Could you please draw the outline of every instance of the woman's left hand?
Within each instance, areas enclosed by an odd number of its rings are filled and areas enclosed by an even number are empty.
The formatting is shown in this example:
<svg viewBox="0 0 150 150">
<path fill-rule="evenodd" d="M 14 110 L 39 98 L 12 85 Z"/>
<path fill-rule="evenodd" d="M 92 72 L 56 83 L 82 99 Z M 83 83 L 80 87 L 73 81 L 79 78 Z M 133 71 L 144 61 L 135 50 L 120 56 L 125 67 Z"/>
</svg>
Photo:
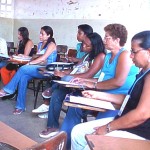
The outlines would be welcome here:
<svg viewBox="0 0 150 150">
<path fill-rule="evenodd" d="M 94 87 L 94 82 L 86 81 L 85 80 L 82 84 L 83 86 L 93 89 Z"/>
<path fill-rule="evenodd" d="M 75 79 L 71 80 L 71 82 L 83 85 L 84 86 L 89 88 L 93 88 L 94 86 L 94 82 L 92 82 L 86 79 L 80 78 L 73 78 Z"/>
</svg>

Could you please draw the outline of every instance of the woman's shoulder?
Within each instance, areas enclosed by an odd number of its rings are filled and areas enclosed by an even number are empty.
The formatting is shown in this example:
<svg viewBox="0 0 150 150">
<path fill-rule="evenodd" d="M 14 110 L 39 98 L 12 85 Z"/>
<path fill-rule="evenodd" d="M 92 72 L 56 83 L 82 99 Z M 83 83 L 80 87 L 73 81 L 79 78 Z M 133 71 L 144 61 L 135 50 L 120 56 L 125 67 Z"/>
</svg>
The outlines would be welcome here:
<svg viewBox="0 0 150 150">
<path fill-rule="evenodd" d="M 34 45 L 32 40 L 30 39 L 29 39 L 26 44 L 30 44 Z"/>
<path fill-rule="evenodd" d="M 103 53 L 99 53 L 95 58 L 96 59 L 100 59 L 105 57 L 107 55 Z"/>
<path fill-rule="evenodd" d="M 54 47 L 56 50 L 56 44 L 53 42 L 51 42 L 46 46 L 50 47 Z"/>
<path fill-rule="evenodd" d="M 49 51 L 49 50 L 56 51 L 57 51 L 57 47 L 55 43 L 54 42 L 50 42 L 45 49 Z"/>
<path fill-rule="evenodd" d="M 131 59 L 130 56 L 131 52 L 130 54 L 130 51 L 126 50 L 123 50 L 120 54 L 120 58 L 127 58 Z"/>
</svg>

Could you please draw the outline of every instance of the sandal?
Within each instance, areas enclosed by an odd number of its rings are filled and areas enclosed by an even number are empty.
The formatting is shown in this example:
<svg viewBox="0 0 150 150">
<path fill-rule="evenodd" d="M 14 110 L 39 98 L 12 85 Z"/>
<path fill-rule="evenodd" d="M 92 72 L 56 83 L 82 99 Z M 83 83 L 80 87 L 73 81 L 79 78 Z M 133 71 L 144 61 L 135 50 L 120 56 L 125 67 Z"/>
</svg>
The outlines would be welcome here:
<svg viewBox="0 0 150 150">
<path fill-rule="evenodd" d="M 0 90 L 0 97 L 2 97 L 10 95 L 10 94 L 5 92 L 4 90 Z"/>
<path fill-rule="evenodd" d="M 22 109 L 18 109 L 16 108 L 13 112 L 14 115 L 18 115 L 22 113 L 24 111 Z"/>
</svg>

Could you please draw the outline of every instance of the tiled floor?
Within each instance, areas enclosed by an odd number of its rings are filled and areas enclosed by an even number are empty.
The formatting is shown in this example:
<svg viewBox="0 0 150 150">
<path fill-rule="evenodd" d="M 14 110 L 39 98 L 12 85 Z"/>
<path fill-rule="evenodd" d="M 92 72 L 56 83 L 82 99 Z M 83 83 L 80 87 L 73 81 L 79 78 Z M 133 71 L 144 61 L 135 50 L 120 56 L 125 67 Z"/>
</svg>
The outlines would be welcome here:
<svg viewBox="0 0 150 150">
<path fill-rule="evenodd" d="M 13 113 L 12 113 L 14 109 L 16 101 L 14 100 L 16 99 L 10 100 L 6 100 L 4 101 L 0 99 L 0 121 L 1 121 L 25 135 L 34 140 L 37 142 L 42 142 L 40 141 L 46 140 L 41 138 L 38 135 L 42 130 L 46 128 L 47 120 L 48 119 L 42 119 L 40 118 L 36 115 L 32 113 L 33 106 L 34 102 L 34 98 L 33 91 L 28 89 L 27 92 L 27 98 L 26 103 L 27 110 L 20 115 L 13 115 Z M 37 106 L 39 106 L 42 104 L 43 100 L 42 101 L 41 93 L 39 93 Z M 64 113 L 62 111 L 60 119 L 60 123 L 61 123 L 64 117 Z"/>
<path fill-rule="evenodd" d="M 47 123 L 47 119 L 42 119 L 37 116 L 37 115 L 32 113 L 32 110 L 34 106 L 34 102 L 35 96 L 34 98 L 33 90 L 28 89 L 27 91 L 26 106 L 26 111 L 24 112 L 20 115 L 13 115 L 13 113 L 12 113 L 15 107 L 16 101 L 15 99 L 11 100 L 1 100 L 1 97 L 0 100 L 0 121 L 4 122 L 4 123 L 13 128 L 19 132 L 25 135 L 33 140 L 37 142 L 41 142 L 45 140 L 45 139 L 39 137 L 39 132 L 46 128 Z M 43 102 L 41 94 L 41 91 L 38 96 L 37 107 L 41 105 Z M 59 118 L 60 124 L 61 124 L 64 118 L 65 114 L 64 112 L 61 112 L 60 119 Z M 92 116 L 91 118 L 90 116 L 89 120 L 93 120 Z M 1 86 L 0 88 L 1 90 Z"/>
</svg>

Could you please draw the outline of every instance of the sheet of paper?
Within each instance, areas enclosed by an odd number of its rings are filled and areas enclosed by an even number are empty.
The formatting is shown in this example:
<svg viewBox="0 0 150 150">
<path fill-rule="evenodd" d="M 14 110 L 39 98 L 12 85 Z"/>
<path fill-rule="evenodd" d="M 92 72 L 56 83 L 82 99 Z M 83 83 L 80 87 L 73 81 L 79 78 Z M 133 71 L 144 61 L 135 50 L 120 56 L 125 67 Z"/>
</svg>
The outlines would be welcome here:
<svg viewBox="0 0 150 150">
<path fill-rule="evenodd" d="M 81 104 L 82 104 L 95 107 L 100 108 L 102 108 L 110 110 L 115 110 L 115 109 L 112 103 L 110 102 L 99 100 L 87 98 L 84 97 L 70 96 L 70 102 Z"/>
<path fill-rule="evenodd" d="M 9 56 L 4 54 L 0 53 L 0 57 L 7 58 L 11 58 Z"/>
<path fill-rule="evenodd" d="M 58 84 L 68 85 L 81 86 L 81 87 L 83 86 L 75 83 L 65 81 L 53 80 L 55 82 L 60 83 Z"/>
<path fill-rule="evenodd" d="M 60 62 L 54 62 L 50 64 L 62 65 L 70 65 L 74 63 L 70 63 Z"/>
</svg>

